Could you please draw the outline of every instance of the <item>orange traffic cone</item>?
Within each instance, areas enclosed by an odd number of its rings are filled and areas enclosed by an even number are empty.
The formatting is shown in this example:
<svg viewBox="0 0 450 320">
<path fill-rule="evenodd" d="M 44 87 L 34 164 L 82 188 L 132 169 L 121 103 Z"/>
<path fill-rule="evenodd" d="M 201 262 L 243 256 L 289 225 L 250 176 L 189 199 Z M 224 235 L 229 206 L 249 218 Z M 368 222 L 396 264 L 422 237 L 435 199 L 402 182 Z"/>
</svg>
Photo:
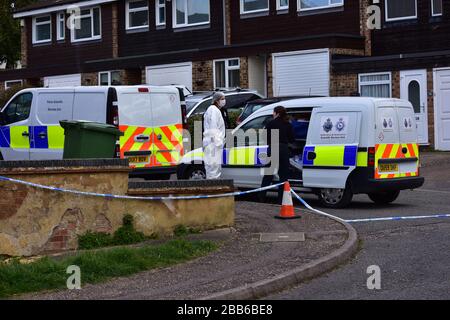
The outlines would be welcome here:
<svg viewBox="0 0 450 320">
<path fill-rule="evenodd" d="M 282 203 L 279 216 L 275 216 L 275 218 L 280 219 L 297 219 L 301 217 L 302 216 L 296 216 L 294 212 L 294 208 L 292 199 L 290 183 L 287 180 L 284 184 L 284 189 L 283 194 Z"/>
</svg>

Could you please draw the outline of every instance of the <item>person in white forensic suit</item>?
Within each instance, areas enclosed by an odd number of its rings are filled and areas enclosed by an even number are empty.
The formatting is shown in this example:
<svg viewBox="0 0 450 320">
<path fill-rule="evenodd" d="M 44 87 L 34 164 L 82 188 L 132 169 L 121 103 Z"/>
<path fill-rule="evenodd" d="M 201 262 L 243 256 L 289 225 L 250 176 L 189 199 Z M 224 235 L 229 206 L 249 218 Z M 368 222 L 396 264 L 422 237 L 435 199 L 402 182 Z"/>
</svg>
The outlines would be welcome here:
<svg viewBox="0 0 450 320">
<path fill-rule="evenodd" d="M 226 129 L 224 120 L 220 109 L 224 107 L 226 103 L 225 96 L 222 92 L 217 92 L 213 94 L 212 105 L 208 108 L 203 117 L 203 140 L 204 162 L 207 179 L 220 179 L 222 166 L 222 155 L 225 142 L 225 137 Z"/>
</svg>

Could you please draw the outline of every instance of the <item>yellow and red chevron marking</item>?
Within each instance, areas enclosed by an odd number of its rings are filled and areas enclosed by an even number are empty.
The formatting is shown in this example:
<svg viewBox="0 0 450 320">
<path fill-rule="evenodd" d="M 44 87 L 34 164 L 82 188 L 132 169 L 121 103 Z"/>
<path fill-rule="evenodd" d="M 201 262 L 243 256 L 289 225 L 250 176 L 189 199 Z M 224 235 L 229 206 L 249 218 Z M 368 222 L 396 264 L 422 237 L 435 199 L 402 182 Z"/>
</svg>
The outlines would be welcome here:
<svg viewBox="0 0 450 320">
<path fill-rule="evenodd" d="M 179 162 L 184 151 L 183 146 L 182 125 L 180 124 L 165 126 L 151 128 L 151 127 L 128 126 L 124 125 L 120 126 L 120 130 L 125 133 L 120 139 L 120 150 L 121 158 L 125 158 L 124 153 L 132 151 L 150 151 L 152 152 L 149 163 L 130 164 L 130 168 L 142 168 L 175 165 Z M 136 142 L 134 138 L 140 134 L 150 136 L 149 140 L 145 142 Z"/>
<path fill-rule="evenodd" d="M 409 144 L 377 144 L 375 147 L 375 179 L 388 179 L 404 177 L 418 176 L 418 162 L 417 160 L 416 170 L 412 172 L 407 172 L 392 174 L 383 174 L 379 173 L 378 168 L 378 159 L 391 159 L 412 158 L 416 157 L 419 158 L 419 149 L 417 143 L 411 143 Z M 403 153 L 402 150 L 405 146 L 408 150 L 406 154 Z"/>
</svg>

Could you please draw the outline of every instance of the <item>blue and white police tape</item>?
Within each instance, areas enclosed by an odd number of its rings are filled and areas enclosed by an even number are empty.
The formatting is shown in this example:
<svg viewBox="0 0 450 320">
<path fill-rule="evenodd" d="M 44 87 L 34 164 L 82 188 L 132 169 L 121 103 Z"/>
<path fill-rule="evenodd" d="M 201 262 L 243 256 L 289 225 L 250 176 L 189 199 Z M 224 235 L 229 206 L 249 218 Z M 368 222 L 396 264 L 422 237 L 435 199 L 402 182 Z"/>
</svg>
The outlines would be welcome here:
<svg viewBox="0 0 450 320">
<path fill-rule="evenodd" d="M 284 183 L 280 183 L 261 188 L 244 191 L 220 194 L 208 195 L 184 196 L 136 196 L 118 195 L 98 193 L 74 190 L 48 186 L 2 176 L 0 176 L 0 180 L 7 181 L 11 182 L 41 189 L 73 194 L 89 196 L 117 199 L 140 200 L 151 200 L 155 201 L 168 200 L 189 200 L 200 199 L 215 198 L 228 197 L 241 196 L 247 194 L 255 193 L 272 189 L 277 188 Z"/>
<path fill-rule="evenodd" d="M 436 218 L 450 218 L 450 214 L 439 214 L 435 215 L 430 215 L 410 216 L 395 216 L 389 217 L 371 218 L 359 219 L 345 220 L 346 222 L 351 223 L 369 222 L 390 221 L 391 221 L 412 220 Z"/>
<path fill-rule="evenodd" d="M 343 219 L 324 212 L 313 208 L 296 193 L 291 189 L 291 193 L 308 209 L 318 214 L 335 219 L 339 220 L 340 221 L 345 222 L 347 221 Z"/>
<path fill-rule="evenodd" d="M 346 220 L 330 214 L 321 211 L 313 208 L 297 194 L 291 189 L 291 193 L 307 208 L 312 211 L 319 214 L 339 220 L 344 222 L 351 223 L 371 222 L 388 221 L 414 220 L 420 219 L 441 218 L 450 218 L 450 214 L 425 215 L 415 216 L 398 216 L 386 217 L 372 218 L 356 219 L 352 219 Z"/>
</svg>

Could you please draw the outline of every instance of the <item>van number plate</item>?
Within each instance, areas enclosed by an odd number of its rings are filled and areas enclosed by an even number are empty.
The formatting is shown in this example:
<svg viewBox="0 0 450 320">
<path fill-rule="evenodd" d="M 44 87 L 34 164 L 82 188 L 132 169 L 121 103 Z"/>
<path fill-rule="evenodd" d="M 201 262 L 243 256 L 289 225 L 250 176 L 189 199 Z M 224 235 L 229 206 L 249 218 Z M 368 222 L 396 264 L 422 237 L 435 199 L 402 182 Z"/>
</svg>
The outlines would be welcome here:
<svg viewBox="0 0 450 320">
<path fill-rule="evenodd" d="M 130 156 L 132 157 L 128 157 L 129 162 L 132 163 L 148 163 L 150 159 L 149 160 L 149 156 Z"/>
<path fill-rule="evenodd" d="M 397 172 L 399 171 L 399 167 L 398 164 L 379 164 L 379 172 Z"/>
</svg>

